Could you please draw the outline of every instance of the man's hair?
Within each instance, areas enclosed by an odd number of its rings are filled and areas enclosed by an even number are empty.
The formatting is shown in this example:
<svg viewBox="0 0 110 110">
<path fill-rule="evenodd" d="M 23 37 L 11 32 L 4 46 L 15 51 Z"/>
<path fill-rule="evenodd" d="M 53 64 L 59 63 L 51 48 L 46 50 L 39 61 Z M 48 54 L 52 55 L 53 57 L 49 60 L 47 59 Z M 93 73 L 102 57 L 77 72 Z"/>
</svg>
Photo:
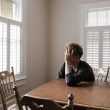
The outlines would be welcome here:
<svg viewBox="0 0 110 110">
<path fill-rule="evenodd" d="M 73 51 L 73 53 L 75 56 L 79 55 L 80 57 L 80 59 L 83 54 L 83 50 L 81 46 L 77 44 L 73 43 L 70 43 L 66 45 L 66 47 L 70 47 Z"/>
</svg>

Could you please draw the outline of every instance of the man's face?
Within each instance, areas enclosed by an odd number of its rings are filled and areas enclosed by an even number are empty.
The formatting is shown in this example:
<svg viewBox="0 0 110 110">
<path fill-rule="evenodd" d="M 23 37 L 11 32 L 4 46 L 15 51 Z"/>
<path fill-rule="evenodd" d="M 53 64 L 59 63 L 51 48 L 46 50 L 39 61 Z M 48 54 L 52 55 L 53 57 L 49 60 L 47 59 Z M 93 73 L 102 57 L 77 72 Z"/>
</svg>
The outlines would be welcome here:
<svg viewBox="0 0 110 110">
<path fill-rule="evenodd" d="M 79 60 L 79 56 L 77 54 L 77 56 L 73 53 L 75 52 L 72 53 L 71 62 L 72 64 L 76 64 Z"/>
<path fill-rule="evenodd" d="M 74 50 L 72 48 L 68 47 L 66 47 L 66 52 L 67 50 L 70 55 L 71 53 L 70 62 L 72 65 L 73 65 L 77 63 L 80 59 L 80 57 L 79 56 L 74 54 Z"/>
</svg>

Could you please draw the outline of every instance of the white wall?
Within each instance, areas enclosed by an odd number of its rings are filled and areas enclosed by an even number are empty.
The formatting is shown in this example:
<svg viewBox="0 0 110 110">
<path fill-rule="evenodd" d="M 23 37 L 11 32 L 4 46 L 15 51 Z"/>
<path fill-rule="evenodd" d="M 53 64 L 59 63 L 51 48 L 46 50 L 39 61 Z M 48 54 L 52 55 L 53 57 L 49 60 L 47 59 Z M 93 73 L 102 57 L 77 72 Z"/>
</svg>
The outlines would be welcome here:
<svg viewBox="0 0 110 110">
<path fill-rule="evenodd" d="M 78 42 L 79 30 L 79 28 L 77 24 L 79 22 L 78 19 L 78 13 L 76 13 L 78 10 L 77 0 L 50 0 L 49 5 L 49 40 L 50 44 L 49 49 L 50 60 L 48 70 L 49 68 L 49 79 L 55 79 L 59 69 L 63 62 L 64 52 L 64 46 L 67 41 L 69 41 Z"/>
<path fill-rule="evenodd" d="M 24 93 L 30 90 L 43 83 L 47 81 L 47 53 L 48 30 L 48 0 L 26 0 L 27 2 L 27 9 L 25 9 L 26 14 L 25 12 L 26 24 L 27 24 L 26 27 L 26 77 L 27 75 L 26 85 L 22 86 L 19 91 L 23 94 Z"/>
<path fill-rule="evenodd" d="M 27 69 L 26 68 L 28 80 L 27 82 L 27 85 L 28 89 L 32 88 L 36 87 L 35 86 L 47 81 L 47 51 L 48 27 L 48 0 L 28 0 L 28 18 L 27 23 L 28 21 L 27 30 L 27 53 L 27 61 L 26 65 Z M 29 84 L 29 88 L 28 86 Z"/>
</svg>

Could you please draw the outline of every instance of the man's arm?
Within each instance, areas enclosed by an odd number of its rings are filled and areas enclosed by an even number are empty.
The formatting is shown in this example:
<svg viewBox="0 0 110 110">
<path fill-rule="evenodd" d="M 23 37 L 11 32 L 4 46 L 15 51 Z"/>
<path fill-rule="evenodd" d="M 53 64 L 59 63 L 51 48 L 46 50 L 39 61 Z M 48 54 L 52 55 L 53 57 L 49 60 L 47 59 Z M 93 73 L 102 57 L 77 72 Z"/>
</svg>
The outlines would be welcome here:
<svg viewBox="0 0 110 110">
<path fill-rule="evenodd" d="M 58 73 L 58 77 L 56 78 L 65 78 L 65 63 L 64 63 Z"/>
<path fill-rule="evenodd" d="M 76 74 L 77 73 L 72 73 L 72 72 L 65 75 L 65 79 L 68 86 L 74 86 L 81 82 L 82 81 L 84 81 L 89 74 L 89 70 L 87 69 L 83 69 L 85 70 L 78 70 L 80 71 Z"/>
<path fill-rule="evenodd" d="M 66 62 L 65 63 L 65 75 L 72 72 L 72 68 L 71 65 Z"/>
<path fill-rule="evenodd" d="M 71 63 L 73 57 L 72 53 L 74 52 L 72 50 L 71 54 L 69 49 L 66 49 L 64 56 L 65 66 L 65 75 L 72 72 L 72 68 Z"/>
</svg>

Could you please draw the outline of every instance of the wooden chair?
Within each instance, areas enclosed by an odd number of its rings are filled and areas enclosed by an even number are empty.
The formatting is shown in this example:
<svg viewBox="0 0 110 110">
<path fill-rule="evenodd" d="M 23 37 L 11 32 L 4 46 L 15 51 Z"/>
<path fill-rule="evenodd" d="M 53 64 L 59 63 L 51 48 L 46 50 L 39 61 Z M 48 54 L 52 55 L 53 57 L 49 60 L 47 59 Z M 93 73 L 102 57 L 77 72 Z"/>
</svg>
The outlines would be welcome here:
<svg viewBox="0 0 110 110">
<path fill-rule="evenodd" d="M 108 77 L 109 69 L 110 68 L 92 68 L 95 76 L 95 80 L 98 81 L 102 81 L 100 82 L 104 81 L 103 82 L 105 81 L 106 82 Z"/>
<path fill-rule="evenodd" d="M 105 82 L 107 82 L 108 77 L 110 77 L 110 67 L 108 67 L 107 73 L 105 78 Z"/>
<path fill-rule="evenodd" d="M 7 102 L 13 99 L 15 99 L 17 107 L 16 105 L 16 109 L 13 110 L 19 109 L 17 110 L 23 110 L 21 104 L 20 100 L 21 100 L 20 96 L 17 89 L 15 82 L 14 71 L 12 66 L 12 72 L 5 71 L 1 72 L 0 73 L 0 93 L 2 101 L 3 109 L 3 110 L 7 110 L 11 109 L 9 110 L 13 109 L 13 105 L 12 105 L 8 107 L 7 106 Z"/>
<path fill-rule="evenodd" d="M 73 105 L 73 98 L 74 98 L 72 94 L 69 94 L 68 97 L 68 104 L 64 105 L 62 105 L 58 103 L 53 100 L 41 98 L 28 96 L 24 96 L 22 100 L 23 105 L 27 106 L 32 110 L 74 110 Z"/>
</svg>

